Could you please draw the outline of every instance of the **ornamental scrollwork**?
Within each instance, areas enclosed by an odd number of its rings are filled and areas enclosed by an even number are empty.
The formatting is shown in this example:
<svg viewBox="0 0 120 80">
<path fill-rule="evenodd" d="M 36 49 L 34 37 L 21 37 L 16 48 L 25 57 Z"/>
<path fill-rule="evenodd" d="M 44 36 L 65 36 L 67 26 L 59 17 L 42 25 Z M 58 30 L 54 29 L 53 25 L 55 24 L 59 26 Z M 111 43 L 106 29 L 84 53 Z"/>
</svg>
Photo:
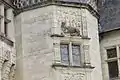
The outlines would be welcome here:
<svg viewBox="0 0 120 80">
<path fill-rule="evenodd" d="M 22 8 L 33 5 L 39 3 L 47 1 L 48 0 L 14 0 L 13 2 L 14 6 L 16 6 L 18 8 Z"/>
<path fill-rule="evenodd" d="M 65 79 L 63 80 L 83 80 L 84 75 L 82 75 L 79 73 L 71 73 L 73 74 L 65 75 Z"/>
</svg>

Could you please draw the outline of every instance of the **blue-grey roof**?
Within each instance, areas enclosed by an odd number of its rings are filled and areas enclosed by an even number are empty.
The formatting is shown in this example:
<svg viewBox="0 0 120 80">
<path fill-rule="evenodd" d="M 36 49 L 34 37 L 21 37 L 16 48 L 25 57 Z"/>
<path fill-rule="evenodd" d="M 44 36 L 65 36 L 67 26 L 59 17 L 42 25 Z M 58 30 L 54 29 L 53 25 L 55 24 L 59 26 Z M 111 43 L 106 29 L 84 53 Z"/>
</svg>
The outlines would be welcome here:
<svg viewBox="0 0 120 80">
<path fill-rule="evenodd" d="M 58 0 L 60 1 L 71 2 L 77 2 L 80 3 L 78 2 L 82 3 L 86 3 L 90 1 L 88 0 Z"/>
<path fill-rule="evenodd" d="M 103 3 L 103 7 L 102 7 L 100 12 L 101 18 L 100 19 L 101 27 L 101 31 L 104 32 L 113 30 L 118 29 L 120 28 L 120 0 L 106 0 L 104 4 Z"/>
</svg>

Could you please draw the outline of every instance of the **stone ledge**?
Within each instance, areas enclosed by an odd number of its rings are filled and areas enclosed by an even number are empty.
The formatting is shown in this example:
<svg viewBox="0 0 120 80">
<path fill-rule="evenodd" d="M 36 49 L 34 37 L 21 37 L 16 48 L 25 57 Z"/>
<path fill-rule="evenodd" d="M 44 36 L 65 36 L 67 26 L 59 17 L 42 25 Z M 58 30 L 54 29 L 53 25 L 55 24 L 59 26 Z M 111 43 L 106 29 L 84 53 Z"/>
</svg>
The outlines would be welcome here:
<svg viewBox="0 0 120 80">
<path fill-rule="evenodd" d="M 83 39 L 90 40 L 91 38 L 83 36 L 72 36 L 74 39 L 75 37 L 78 38 Z M 53 34 L 49 37 L 68 37 L 70 36 L 66 36 L 57 34 Z"/>
<path fill-rule="evenodd" d="M 4 35 L 4 33 L 0 33 L 0 40 L 11 46 L 14 46 L 14 42 L 10 40 L 7 36 Z"/>
<path fill-rule="evenodd" d="M 89 66 L 83 65 L 85 66 L 72 66 L 59 64 L 54 64 L 53 63 L 52 68 L 58 67 L 71 68 L 83 68 L 87 69 L 85 68 L 90 69 L 94 69 L 96 67 Z"/>
</svg>

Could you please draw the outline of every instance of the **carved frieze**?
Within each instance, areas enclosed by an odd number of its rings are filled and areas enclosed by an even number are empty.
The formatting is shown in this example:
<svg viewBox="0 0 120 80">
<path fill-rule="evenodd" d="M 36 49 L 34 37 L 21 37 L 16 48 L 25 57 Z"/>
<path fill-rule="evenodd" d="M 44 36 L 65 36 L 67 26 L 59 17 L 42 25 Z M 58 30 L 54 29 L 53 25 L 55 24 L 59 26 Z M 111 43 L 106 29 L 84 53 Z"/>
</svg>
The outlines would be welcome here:
<svg viewBox="0 0 120 80">
<path fill-rule="evenodd" d="M 64 76 L 64 80 L 83 80 L 84 74 L 78 73 L 65 73 Z"/>
<path fill-rule="evenodd" d="M 64 2 L 68 2 L 79 3 L 88 4 L 96 10 L 97 10 L 97 6 L 96 3 L 97 5 L 97 0 L 72 0 L 74 1 L 70 0 L 65 1 L 67 0 L 13 0 L 13 4 L 18 8 L 22 8 L 30 6 L 35 4 L 47 2 L 45 1 L 52 1 L 50 2 L 54 1 L 58 1 L 59 3 L 59 1 Z"/>
<path fill-rule="evenodd" d="M 46 1 L 48 0 L 14 0 L 13 3 L 17 8 L 21 8 L 25 7 L 36 4 L 41 3 Z"/>
<path fill-rule="evenodd" d="M 60 69 L 60 73 L 62 76 L 62 80 L 84 80 L 85 78 L 85 73 L 81 71 L 82 72 L 75 71 L 72 69 L 68 70 L 70 69 Z M 73 70 L 73 71 L 72 72 L 72 70 Z"/>
</svg>

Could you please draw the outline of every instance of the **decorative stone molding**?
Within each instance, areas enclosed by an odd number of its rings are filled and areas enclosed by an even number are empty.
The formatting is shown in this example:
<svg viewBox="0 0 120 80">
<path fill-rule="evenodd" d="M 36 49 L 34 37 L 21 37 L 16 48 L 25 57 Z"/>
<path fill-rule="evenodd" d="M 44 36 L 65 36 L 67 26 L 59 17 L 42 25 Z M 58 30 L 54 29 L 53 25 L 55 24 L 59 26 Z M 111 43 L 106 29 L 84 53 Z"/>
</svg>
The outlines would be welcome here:
<svg viewBox="0 0 120 80">
<path fill-rule="evenodd" d="M 72 0 L 74 1 L 70 0 L 71 1 L 67 0 L 68 1 L 64 0 L 38 0 L 35 2 L 34 0 L 28 1 L 30 0 L 14 0 L 14 4 L 13 2 L 14 6 L 18 7 L 17 8 L 15 11 L 15 13 L 16 15 L 24 11 L 30 10 L 33 9 L 42 7 L 51 5 L 55 5 L 60 6 L 58 5 L 62 6 L 66 6 L 78 8 L 82 7 L 80 8 L 85 8 L 89 10 L 95 17 L 99 18 L 99 13 L 98 15 L 97 8 L 96 3 L 98 3 L 94 0 L 74 0 L 76 1 Z"/>
<path fill-rule="evenodd" d="M 63 73 L 64 77 L 64 80 L 85 80 L 82 78 L 86 75 L 85 74 L 79 73 L 74 73 L 66 72 L 68 73 Z"/>
<path fill-rule="evenodd" d="M 1 71 L 4 61 L 4 60 L 1 56 L 0 58 L 0 71 Z"/>
<path fill-rule="evenodd" d="M 4 48 L 3 58 L 7 60 L 10 60 L 11 56 L 10 57 L 11 53 L 10 51 L 6 49 L 6 51 Z"/>
<path fill-rule="evenodd" d="M 10 69 L 9 78 L 9 80 L 15 80 L 15 69 L 16 71 L 15 65 L 12 65 Z"/>
<path fill-rule="evenodd" d="M 11 63 L 10 61 L 6 61 L 3 63 L 2 72 L 2 80 L 9 80 L 9 75 L 10 71 Z"/>
<path fill-rule="evenodd" d="M 83 71 L 75 71 L 74 69 L 70 68 L 66 69 L 62 69 L 58 70 L 62 76 L 60 77 L 63 77 L 63 80 L 84 80 L 85 74 Z"/>
<path fill-rule="evenodd" d="M 49 1 L 47 0 L 35 0 L 37 1 L 33 0 L 14 0 L 14 5 L 18 8 L 28 7 L 28 6 L 36 4 L 46 2 L 44 1 Z"/>
<path fill-rule="evenodd" d="M 55 68 L 54 66 L 55 73 L 56 71 L 56 77 L 58 77 L 54 80 L 62 80 L 60 79 L 65 80 L 91 80 L 91 73 L 93 69 L 94 68 L 90 69 L 92 68 L 85 68 L 71 67 L 64 67 L 56 66 Z"/>
<path fill-rule="evenodd" d="M 16 7 L 19 8 L 23 8 L 28 6 L 37 4 L 42 3 L 44 3 L 48 1 L 49 2 L 65 2 L 72 3 L 76 3 L 83 4 L 81 3 L 85 4 L 89 4 L 90 5 L 96 10 L 97 6 L 96 8 L 97 5 L 95 4 L 98 3 L 94 0 L 78 0 L 80 1 L 74 0 L 76 1 L 69 0 L 65 1 L 67 0 L 14 0 L 13 2 Z"/>
</svg>

